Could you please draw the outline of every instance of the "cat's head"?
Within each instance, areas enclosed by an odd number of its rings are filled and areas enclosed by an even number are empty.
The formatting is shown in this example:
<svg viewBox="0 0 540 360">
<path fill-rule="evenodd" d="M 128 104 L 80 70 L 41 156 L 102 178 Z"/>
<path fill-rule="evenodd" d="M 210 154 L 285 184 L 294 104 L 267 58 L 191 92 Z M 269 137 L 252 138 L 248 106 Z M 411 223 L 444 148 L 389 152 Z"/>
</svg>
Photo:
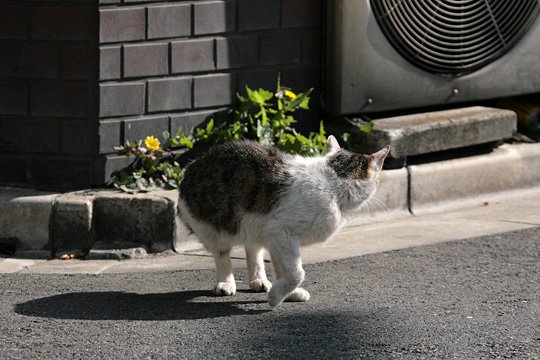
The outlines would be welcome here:
<svg viewBox="0 0 540 360">
<path fill-rule="evenodd" d="M 373 195 L 379 182 L 384 161 L 390 151 L 390 146 L 387 146 L 380 150 L 371 154 L 359 154 L 348 150 L 342 149 L 334 136 L 329 136 L 327 140 L 327 163 L 337 175 L 340 178 L 351 184 L 352 198 L 348 199 L 351 201 L 350 207 L 354 207 L 358 206 Z"/>
</svg>

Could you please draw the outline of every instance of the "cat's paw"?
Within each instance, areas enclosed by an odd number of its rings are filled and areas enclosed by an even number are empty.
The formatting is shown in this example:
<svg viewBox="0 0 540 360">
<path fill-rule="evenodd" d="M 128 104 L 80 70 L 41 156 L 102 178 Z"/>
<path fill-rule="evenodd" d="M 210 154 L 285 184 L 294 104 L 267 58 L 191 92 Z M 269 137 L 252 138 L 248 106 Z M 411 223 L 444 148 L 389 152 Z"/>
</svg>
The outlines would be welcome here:
<svg viewBox="0 0 540 360">
<path fill-rule="evenodd" d="M 290 302 L 304 302 L 309 300 L 310 298 L 310 293 L 304 289 L 302 288 L 296 288 L 285 300 L 285 301 Z"/>
<path fill-rule="evenodd" d="M 256 292 L 268 292 L 271 290 L 272 286 L 271 282 L 267 280 L 257 279 L 252 281 L 249 284 L 250 289 Z"/>
<path fill-rule="evenodd" d="M 214 287 L 213 292 L 214 294 L 220 296 L 231 296 L 235 294 L 236 290 L 235 286 L 231 285 L 230 283 L 224 282 L 220 282 Z"/>
</svg>

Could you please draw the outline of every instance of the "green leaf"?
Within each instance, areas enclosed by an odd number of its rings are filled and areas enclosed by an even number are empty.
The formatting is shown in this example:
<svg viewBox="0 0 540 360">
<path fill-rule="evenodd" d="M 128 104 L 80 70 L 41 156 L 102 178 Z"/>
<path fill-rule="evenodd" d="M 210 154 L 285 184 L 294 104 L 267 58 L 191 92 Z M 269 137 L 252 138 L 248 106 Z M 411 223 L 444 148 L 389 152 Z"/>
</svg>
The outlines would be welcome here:
<svg viewBox="0 0 540 360">
<path fill-rule="evenodd" d="M 365 133 L 367 133 L 371 132 L 374 126 L 373 122 L 369 121 L 365 122 L 359 126 L 359 130 Z"/>
</svg>

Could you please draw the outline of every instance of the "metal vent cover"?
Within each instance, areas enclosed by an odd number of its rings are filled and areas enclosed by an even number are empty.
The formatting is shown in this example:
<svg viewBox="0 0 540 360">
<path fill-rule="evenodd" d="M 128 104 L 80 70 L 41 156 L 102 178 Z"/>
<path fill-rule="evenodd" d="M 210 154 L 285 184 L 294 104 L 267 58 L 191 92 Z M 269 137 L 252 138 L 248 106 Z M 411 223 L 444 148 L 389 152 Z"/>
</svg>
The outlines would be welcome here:
<svg viewBox="0 0 540 360">
<path fill-rule="evenodd" d="M 508 51 L 521 37 L 536 19 L 540 9 L 539 0 L 369 0 L 377 22 L 390 43 L 410 63 L 431 73 L 457 76 L 473 72 L 498 58 Z"/>
</svg>

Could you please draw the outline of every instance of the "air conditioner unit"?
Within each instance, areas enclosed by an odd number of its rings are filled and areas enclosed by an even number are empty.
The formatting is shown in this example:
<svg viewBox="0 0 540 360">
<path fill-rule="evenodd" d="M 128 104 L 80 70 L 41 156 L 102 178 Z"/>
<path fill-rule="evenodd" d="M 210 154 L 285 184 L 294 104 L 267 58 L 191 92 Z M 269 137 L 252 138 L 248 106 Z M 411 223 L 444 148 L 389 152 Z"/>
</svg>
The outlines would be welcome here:
<svg viewBox="0 0 540 360">
<path fill-rule="evenodd" d="M 326 0 L 326 11 L 325 62 L 323 100 L 326 108 L 331 114 L 340 115 L 367 113 L 466 102 L 540 92 L 540 22 L 537 18 L 540 10 L 539 0 Z"/>
</svg>

